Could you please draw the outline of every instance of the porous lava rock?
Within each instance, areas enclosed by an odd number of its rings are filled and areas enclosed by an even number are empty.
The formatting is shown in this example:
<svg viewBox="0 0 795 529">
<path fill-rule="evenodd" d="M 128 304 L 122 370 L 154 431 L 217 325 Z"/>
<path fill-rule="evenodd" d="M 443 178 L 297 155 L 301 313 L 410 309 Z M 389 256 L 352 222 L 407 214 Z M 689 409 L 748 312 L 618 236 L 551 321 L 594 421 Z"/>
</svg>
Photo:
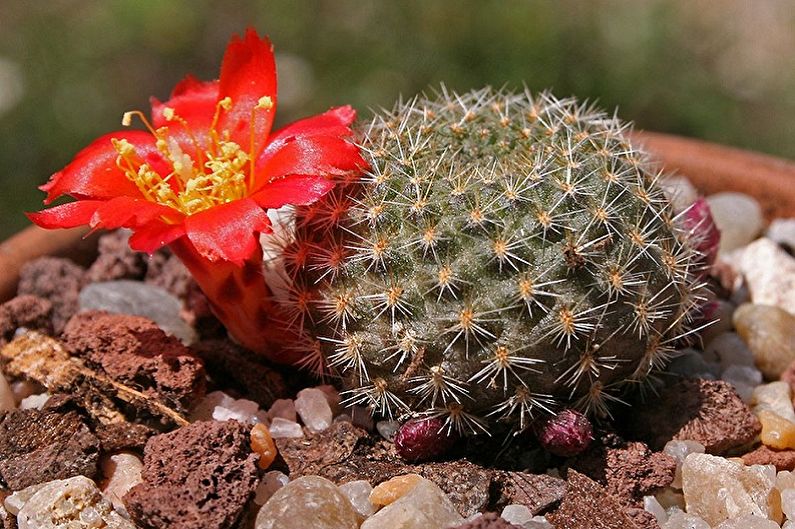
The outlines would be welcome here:
<svg viewBox="0 0 795 529">
<path fill-rule="evenodd" d="M 694 440 L 704 445 L 706 453 L 720 455 L 750 444 L 761 431 L 761 424 L 728 382 L 700 379 L 683 379 L 662 389 L 658 395 L 633 408 L 622 422 L 628 437 L 645 441 L 653 450 L 661 450 L 669 440 Z"/>
<path fill-rule="evenodd" d="M 200 421 L 169 433 L 158 435 L 149 440 L 145 449 L 142 476 L 143 482 L 132 488 L 123 499 L 129 513 L 137 525 L 143 529 L 232 529 L 240 522 L 246 505 L 252 497 L 258 483 L 257 456 L 250 448 L 248 427 L 236 421 Z"/>
<path fill-rule="evenodd" d="M 567 475 L 567 491 L 559 507 L 554 511 L 546 515 L 547 520 L 552 524 L 555 529 L 640 529 L 630 516 L 626 513 L 619 500 L 609 493 L 600 485 L 586 476 L 569 468 Z"/>
<path fill-rule="evenodd" d="M 134 251 L 128 245 L 130 232 L 123 230 L 117 230 L 100 236 L 98 243 L 98 256 L 88 269 L 85 276 L 85 282 L 101 282 L 122 279 L 140 280 L 144 278 L 147 270 L 147 259 L 146 254 Z"/>
<path fill-rule="evenodd" d="M 501 507 L 511 504 L 526 505 L 533 515 L 537 515 L 547 510 L 558 503 L 564 496 L 566 489 L 566 484 L 564 480 L 547 474 L 533 474 L 525 472 L 504 471 L 495 473 L 493 485 L 497 497 L 495 505 Z"/>
<path fill-rule="evenodd" d="M 84 280 L 85 270 L 69 259 L 52 257 L 43 257 L 31 261 L 22 266 L 20 270 L 20 277 L 17 291 L 18 295 L 33 295 L 46 299 L 51 303 L 53 308 L 52 317 L 53 330 L 57 333 L 61 332 L 68 321 L 79 309 L 78 296 Z"/>
<path fill-rule="evenodd" d="M 154 322 L 142 317 L 107 313 L 99 311 L 88 311 L 79 314 L 71 319 L 64 330 L 62 337 L 63 345 L 71 355 L 83 358 L 88 366 L 123 384 L 136 388 L 147 396 L 156 397 L 179 412 L 185 413 L 205 394 L 206 384 L 203 362 L 177 339 L 164 333 Z"/>
<path fill-rule="evenodd" d="M 491 512 L 482 515 L 473 520 L 449 529 L 522 529 L 521 527 L 508 522 L 495 513 Z"/>
<path fill-rule="evenodd" d="M 0 346 L 4 345 L 12 339 L 17 328 L 23 327 L 41 332 L 45 334 L 52 334 L 53 328 L 51 319 L 53 307 L 48 300 L 32 295 L 20 295 L 0 305 Z"/>
<path fill-rule="evenodd" d="M 776 450 L 762 444 L 753 450 L 741 456 L 745 465 L 775 465 L 777 472 L 785 470 L 790 471 L 795 470 L 795 450 Z"/>
<path fill-rule="evenodd" d="M 99 454 L 99 441 L 91 432 L 78 413 L 72 412 L 63 413 L 51 409 L 39 410 L 33 409 L 21 410 L 4 411 L 0 416 L 0 476 L 6 487 L 12 490 L 19 490 L 35 484 L 82 475 L 92 478 L 97 474 L 97 466 Z"/>
</svg>

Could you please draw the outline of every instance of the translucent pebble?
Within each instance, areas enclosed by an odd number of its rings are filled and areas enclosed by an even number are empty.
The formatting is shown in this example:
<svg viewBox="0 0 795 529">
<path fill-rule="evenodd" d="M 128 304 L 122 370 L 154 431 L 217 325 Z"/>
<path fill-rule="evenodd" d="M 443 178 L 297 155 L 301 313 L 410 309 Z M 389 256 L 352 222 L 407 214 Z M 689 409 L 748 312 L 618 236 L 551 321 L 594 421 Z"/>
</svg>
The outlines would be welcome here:
<svg viewBox="0 0 795 529">
<path fill-rule="evenodd" d="M 775 306 L 784 310 L 791 314 L 795 314 L 795 259 L 774 242 L 766 238 L 762 238 L 745 247 L 739 260 L 739 269 L 744 278 L 749 291 L 752 302 L 761 305 Z"/>
<path fill-rule="evenodd" d="M 463 523 L 463 517 L 459 514 L 446 494 L 433 482 L 423 479 L 406 494 L 396 501 L 388 505 L 369 518 L 362 524 L 360 529 L 442 529 Z"/>
<path fill-rule="evenodd" d="M 655 497 L 660 504 L 667 512 L 674 508 L 678 508 L 683 511 L 685 507 L 684 497 L 680 490 L 676 490 L 671 487 L 667 487 L 656 494 Z"/>
<path fill-rule="evenodd" d="M 257 403 L 253 401 L 245 399 L 232 399 L 232 401 L 223 405 L 216 406 L 213 410 L 212 419 L 218 421 L 236 420 L 245 423 L 252 423 L 257 422 L 257 415 L 259 411 L 259 407 Z"/>
<path fill-rule="evenodd" d="M 377 485 L 372 491 L 369 497 L 370 502 L 377 506 L 387 505 L 392 503 L 409 492 L 420 482 L 425 479 L 416 474 L 404 474 L 392 478 Z"/>
<path fill-rule="evenodd" d="M 716 529 L 780 529 L 779 524 L 764 517 L 753 515 L 746 515 L 741 517 L 728 520 L 717 526 Z"/>
<path fill-rule="evenodd" d="M 45 483 L 28 486 L 27 488 L 17 491 L 5 498 L 3 505 L 8 512 L 15 516 L 16 516 L 25 503 L 37 492 L 47 484 Z"/>
<path fill-rule="evenodd" d="M 348 499 L 332 482 L 317 476 L 305 476 L 290 482 L 278 489 L 262 507 L 255 520 L 255 529 L 292 529 L 301 528 L 324 529 L 357 529 L 359 520 L 357 514 Z"/>
<path fill-rule="evenodd" d="M 795 358 L 795 316 L 777 307 L 752 304 L 743 304 L 735 310 L 733 320 L 737 332 L 746 343 L 753 354 L 756 367 L 760 370 L 767 379 L 777 380 Z"/>
<path fill-rule="evenodd" d="M 701 338 L 704 345 L 708 346 L 714 338 L 722 334 L 733 330 L 732 316 L 736 307 L 732 302 L 720 299 L 712 302 L 715 306 L 712 315 L 713 323 L 704 329 L 701 333 Z"/>
<path fill-rule="evenodd" d="M 351 503 L 354 509 L 362 520 L 372 515 L 376 512 L 376 508 L 371 502 L 369 497 L 373 489 L 372 485 L 367 480 L 357 480 L 342 484 L 339 487 L 340 491 L 346 496 Z"/>
<path fill-rule="evenodd" d="M 255 424 L 250 433 L 251 445 L 251 449 L 260 456 L 258 462 L 258 466 L 262 469 L 268 469 L 275 459 L 277 455 L 277 448 L 270 433 L 269 428 L 264 424 Z"/>
<path fill-rule="evenodd" d="M 385 440 L 389 441 L 393 440 L 400 426 L 400 422 L 393 420 L 387 420 L 385 421 L 378 421 L 376 424 L 376 428 L 379 433 Z"/>
<path fill-rule="evenodd" d="M 143 464 L 140 458 L 135 454 L 127 452 L 121 452 L 102 459 L 100 463 L 105 480 L 101 484 L 101 489 L 103 493 L 111 502 L 117 511 L 126 514 L 126 508 L 122 498 L 130 489 L 142 481 L 141 475 Z"/>
<path fill-rule="evenodd" d="M 787 519 L 794 520 L 795 518 L 795 488 L 786 488 L 780 491 L 781 501 L 781 508 L 783 512 Z"/>
<path fill-rule="evenodd" d="M 764 221 L 761 208 L 755 199 L 746 194 L 733 192 L 722 192 L 708 196 L 707 200 L 715 223 L 721 233 L 720 246 L 720 252 L 727 252 L 746 245 L 755 239 L 762 230 L 764 225 Z"/>
<path fill-rule="evenodd" d="M 766 410 L 757 411 L 757 415 L 762 427 L 760 438 L 763 444 L 772 448 L 779 449 L 791 449 L 795 448 L 795 423 L 783 418 L 774 412 Z"/>
<path fill-rule="evenodd" d="M 668 513 L 654 496 L 644 496 L 643 501 L 644 510 L 654 515 L 655 518 L 660 525 L 667 521 L 668 517 Z"/>
<path fill-rule="evenodd" d="M 107 529 L 135 529 L 133 524 L 114 510 L 112 504 L 103 497 L 93 481 L 83 476 L 76 476 L 68 479 L 52 481 L 45 484 L 40 488 L 26 501 L 17 514 L 18 529 L 63 529 L 80 528 L 88 526 L 101 527 Z M 84 517 L 90 520 L 90 525 L 85 522 Z"/>
<path fill-rule="evenodd" d="M 788 520 L 784 522 L 784 523 L 781 527 L 781 529 L 795 529 L 795 521 L 791 520 Z"/>
<path fill-rule="evenodd" d="M 782 218 L 780 219 L 774 219 L 768 227 L 765 233 L 765 237 L 775 242 L 789 251 L 795 250 L 795 218 Z"/>
<path fill-rule="evenodd" d="M 293 422 L 297 422 L 297 416 L 293 399 L 277 399 L 273 403 L 268 411 L 268 414 L 271 420 L 278 417 Z"/>
<path fill-rule="evenodd" d="M 323 392 L 334 415 L 340 414 L 342 410 L 341 405 L 341 397 L 338 391 L 334 386 L 327 384 L 315 387 L 319 390 Z"/>
<path fill-rule="evenodd" d="M 299 438 L 304 436 L 303 430 L 299 424 L 276 416 L 271 422 L 270 427 L 270 433 L 273 438 Z"/>
<path fill-rule="evenodd" d="M 31 395 L 21 400 L 19 407 L 21 409 L 39 409 L 43 408 L 44 404 L 49 400 L 50 394 L 45 392 L 40 394 Z"/>
<path fill-rule="evenodd" d="M 774 514 L 771 495 L 776 481 L 775 467 L 771 465 L 758 465 L 744 466 L 740 463 L 719 457 L 706 454 L 691 453 L 686 457 L 682 469 L 682 485 L 688 513 L 699 516 L 711 526 L 715 526 L 727 519 L 736 518 L 746 515 L 754 515 L 766 518 Z"/>
<path fill-rule="evenodd" d="M 719 360 L 722 369 L 737 365 L 748 366 L 754 366 L 754 359 L 753 354 L 740 336 L 733 332 L 728 332 L 716 337 L 715 337 L 705 349 L 705 354 L 716 354 Z"/>
<path fill-rule="evenodd" d="M 273 494 L 289 482 L 289 477 L 280 471 L 270 471 L 265 473 L 256 490 L 254 501 L 257 505 L 264 505 Z"/>
<path fill-rule="evenodd" d="M 305 426 L 312 432 L 319 432 L 327 429 L 331 426 L 333 419 L 333 413 L 324 392 L 315 388 L 307 388 L 300 391 L 295 401 L 295 409 Z"/>
<path fill-rule="evenodd" d="M 500 516 L 506 521 L 518 526 L 523 527 L 533 519 L 533 515 L 528 506 L 516 504 L 508 504 L 503 510 Z"/>
<path fill-rule="evenodd" d="M 676 459 L 677 465 L 674 479 L 670 486 L 677 489 L 682 489 L 682 466 L 687 456 L 692 453 L 704 453 L 705 449 L 704 445 L 698 442 L 690 440 L 673 440 L 666 443 L 663 449 L 664 452 Z"/>
<path fill-rule="evenodd" d="M 721 379 L 731 384 L 745 403 L 751 403 L 753 391 L 762 381 L 762 375 L 760 371 L 753 366 L 741 365 L 734 365 L 726 368 L 721 375 Z"/>
<path fill-rule="evenodd" d="M 197 338 L 196 331 L 181 318 L 182 302 L 163 289 L 155 286 L 138 281 L 126 280 L 92 283 L 83 288 L 79 295 L 79 306 L 81 311 L 90 310 L 103 310 L 108 312 L 141 316 L 152 320 L 165 332 L 178 338 L 187 345 L 195 342 Z"/>
<path fill-rule="evenodd" d="M 0 411 L 12 410 L 16 408 L 16 400 L 13 392 L 4 375 L 0 372 Z"/>
<path fill-rule="evenodd" d="M 776 480 L 776 489 L 783 490 L 789 488 L 795 488 L 795 473 L 790 471 L 782 470 L 777 473 Z"/>
<path fill-rule="evenodd" d="M 692 205 L 697 199 L 699 195 L 697 190 L 687 178 L 682 176 L 670 176 L 660 180 L 660 184 L 665 194 L 671 202 L 675 213 L 680 213 Z"/>
<path fill-rule="evenodd" d="M 788 383 L 780 381 L 757 386 L 753 391 L 751 403 L 754 412 L 758 414 L 762 410 L 770 411 L 791 422 L 795 423 L 795 411 L 792 404 L 790 387 Z"/>
<path fill-rule="evenodd" d="M 214 391 L 206 394 L 203 398 L 194 408 L 189 419 L 191 422 L 212 420 L 212 416 L 214 411 L 217 406 L 221 406 L 234 400 L 233 398 L 222 391 Z"/>
<path fill-rule="evenodd" d="M 697 516 L 680 511 L 677 511 L 672 513 L 664 524 L 661 524 L 661 529 L 710 529 L 710 525 L 701 518 Z"/>
</svg>

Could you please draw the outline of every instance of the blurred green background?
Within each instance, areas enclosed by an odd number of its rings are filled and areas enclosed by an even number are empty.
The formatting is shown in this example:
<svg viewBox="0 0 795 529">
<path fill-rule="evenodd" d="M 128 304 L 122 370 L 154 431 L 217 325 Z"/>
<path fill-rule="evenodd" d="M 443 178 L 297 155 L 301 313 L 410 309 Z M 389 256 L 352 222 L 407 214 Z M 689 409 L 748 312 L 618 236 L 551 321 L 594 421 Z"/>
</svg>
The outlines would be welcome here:
<svg viewBox="0 0 795 529">
<path fill-rule="evenodd" d="M 280 80 L 278 122 L 283 123 L 348 102 L 367 115 L 369 107 L 389 106 L 401 94 L 408 96 L 443 81 L 459 91 L 484 85 L 520 87 L 524 81 L 533 91 L 551 87 L 557 95 L 597 99 L 643 128 L 677 133 L 795 158 L 795 3 L 791 0 L 466 0 L 367 1 L 363 0 L 0 0 L 0 239 L 27 225 L 22 211 L 39 209 L 43 194 L 35 189 L 95 136 L 118 128 L 123 110 L 147 108 L 150 94 L 165 99 L 173 85 L 188 71 L 206 79 L 217 77 L 220 60 L 230 35 L 250 25 L 271 36 L 276 48 Z"/>
</svg>

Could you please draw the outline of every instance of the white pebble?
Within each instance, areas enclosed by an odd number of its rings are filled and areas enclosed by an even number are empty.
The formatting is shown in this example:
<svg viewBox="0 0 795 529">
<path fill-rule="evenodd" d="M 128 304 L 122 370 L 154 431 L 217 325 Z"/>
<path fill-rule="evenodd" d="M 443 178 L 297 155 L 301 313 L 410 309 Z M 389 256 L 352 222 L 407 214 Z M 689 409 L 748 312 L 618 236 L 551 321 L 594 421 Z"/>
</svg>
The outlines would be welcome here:
<svg viewBox="0 0 795 529">
<path fill-rule="evenodd" d="M 50 393 L 42 393 L 40 394 L 32 395 L 25 398 L 20 402 L 19 409 L 42 409 L 44 405 L 50 398 Z"/>
<path fill-rule="evenodd" d="M 295 409 L 305 426 L 312 432 L 319 432 L 325 430 L 331 426 L 333 419 L 333 413 L 324 392 L 316 388 L 306 388 L 299 392 L 295 401 Z"/>
<path fill-rule="evenodd" d="M 533 514 L 527 506 L 518 504 L 510 504 L 504 508 L 500 516 L 506 521 L 521 527 L 533 519 Z"/>
<path fill-rule="evenodd" d="M 383 421 L 378 421 L 376 424 L 376 428 L 380 435 L 386 440 L 391 442 L 394 438 L 400 426 L 400 422 L 393 420 L 385 420 Z"/>
<path fill-rule="evenodd" d="M 116 510 L 126 515 L 127 513 L 125 505 L 122 499 L 129 490 L 142 481 L 141 473 L 143 468 L 143 464 L 140 458 L 133 453 L 123 452 L 108 457 L 104 457 L 101 463 L 102 472 L 106 479 L 103 482 L 100 487 L 103 493 L 111 502 Z"/>
<path fill-rule="evenodd" d="M 298 423 L 284 419 L 280 417 L 272 419 L 270 426 L 270 433 L 273 438 L 299 438 L 304 436 L 302 428 Z"/>
<path fill-rule="evenodd" d="M 746 515 L 740 517 L 729 519 L 716 526 L 716 529 L 780 529 L 779 524 L 773 521 L 763 517 L 754 515 Z"/>
<path fill-rule="evenodd" d="M 765 237 L 770 239 L 782 246 L 790 250 L 795 250 L 795 218 L 782 218 L 773 220 L 769 226 L 765 234 Z"/>
<path fill-rule="evenodd" d="M 16 399 L 14 398 L 14 394 L 4 375 L 0 372 L 0 411 L 4 411 L 11 410 L 16 408 Z"/>
<path fill-rule="evenodd" d="M 671 485 L 673 488 L 682 489 L 682 465 L 689 454 L 694 453 L 704 454 L 705 450 L 704 445 L 696 441 L 688 440 L 673 440 L 666 443 L 662 451 L 675 459 L 677 464 L 674 480 Z"/>
<path fill-rule="evenodd" d="M 777 473 L 776 480 L 776 488 L 781 491 L 788 488 L 795 488 L 795 473 L 790 471 L 782 470 Z"/>
<path fill-rule="evenodd" d="M 268 411 L 268 414 L 271 420 L 272 420 L 278 417 L 293 422 L 297 422 L 297 416 L 293 399 L 276 399 L 273 403 Z"/>
<path fill-rule="evenodd" d="M 710 525 L 700 517 L 679 511 L 671 513 L 665 524 L 662 525 L 662 529 L 710 529 Z"/>
<path fill-rule="evenodd" d="M 750 403 L 754 388 L 762 383 L 762 375 L 760 371 L 754 367 L 742 365 L 734 365 L 726 368 L 721 375 L 721 379 L 729 383 L 734 387 L 738 394 L 745 403 Z"/>
<path fill-rule="evenodd" d="M 706 354 L 715 353 L 719 359 L 722 369 L 735 365 L 754 366 L 754 360 L 752 352 L 738 334 L 733 332 L 727 332 L 714 338 L 705 349 Z"/>
<path fill-rule="evenodd" d="M 698 198 L 698 192 L 692 184 L 686 177 L 680 176 L 670 176 L 661 179 L 660 184 L 665 194 L 671 202 L 675 213 L 679 213 L 685 210 L 693 204 Z"/>
<path fill-rule="evenodd" d="M 777 381 L 757 386 L 754 390 L 751 402 L 754 412 L 758 414 L 762 410 L 770 411 L 791 422 L 795 423 L 795 411 L 793 407 L 790 395 L 790 387 L 788 383 L 781 381 Z"/>
<path fill-rule="evenodd" d="M 370 502 L 369 497 L 373 489 L 372 485 L 365 480 L 357 480 L 339 485 L 339 489 L 348 499 L 359 516 L 363 519 L 373 515 L 376 511 L 376 507 Z"/>
<path fill-rule="evenodd" d="M 264 505 L 273 494 L 289 482 L 289 477 L 280 471 L 269 471 L 264 475 L 257 488 L 255 494 L 254 502 L 258 505 Z"/>
<path fill-rule="evenodd" d="M 232 399 L 232 402 L 217 406 L 214 409 L 212 415 L 213 420 L 218 421 L 236 420 L 240 422 L 247 423 L 259 422 L 257 415 L 260 411 L 257 403 L 253 401 L 245 399 Z"/>
<path fill-rule="evenodd" d="M 668 514 L 664 508 L 654 496 L 644 496 L 643 501 L 644 506 L 644 510 L 645 510 L 653 515 L 659 524 L 662 524 L 666 522 L 668 518 Z"/>
<path fill-rule="evenodd" d="M 721 253 L 733 250 L 749 244 L 763 230 L 764 220 L 760 204 L 752 197 L 743 193 L 729 192 L 722 192 L 706 197 L 715 223 L 721 233 L 720 248 Z"/>
<path fill-rule="evenodd" d="M 780 492 L 781 498 L 781 507 L 783 512 L 787 518 L 791 520 L 795 519 L 795 488 L 786 488 Z"/>
</svg>

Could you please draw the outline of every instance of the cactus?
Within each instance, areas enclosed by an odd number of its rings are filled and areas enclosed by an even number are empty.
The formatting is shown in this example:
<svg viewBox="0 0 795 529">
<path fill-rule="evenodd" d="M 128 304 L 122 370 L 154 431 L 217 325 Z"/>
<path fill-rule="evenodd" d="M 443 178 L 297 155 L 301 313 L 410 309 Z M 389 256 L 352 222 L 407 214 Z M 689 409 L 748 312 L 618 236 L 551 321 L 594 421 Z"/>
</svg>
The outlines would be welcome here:
<svg viewBox="0 0 795 529">
<path fill-rule="evenodd" d="M 305 363 L 317 369 L 329 368 L 343 377 L 349 402 L 366 405 L 383 416 L 421 414 L 443 418 L 448 430 L 486 432 L 490 421 L 503 420 L 522 430 L 541 412 L 550 412 L 563 403 L 597 416 L 607 415 L 629 385 L 644 382 L 673 355 L 676 341 L 691 334 L 692 316 L 701 299 L 696 251 L 678 221 L 645 155 L 628 143 L 627 124 L 577 100 L 485 89 L 461 95 L 442 89 L 431 98 L 419 97 L 381 113 L 360 131 L 360 144 L 371 169 L 361 180 L 342 182 L 321 201 L 295 210 L 295 230 L 281 238 L 279 255 L 288 286 L 283 301 L 290 316 L 286 324 L 301 329 Z"/>
</svg>

